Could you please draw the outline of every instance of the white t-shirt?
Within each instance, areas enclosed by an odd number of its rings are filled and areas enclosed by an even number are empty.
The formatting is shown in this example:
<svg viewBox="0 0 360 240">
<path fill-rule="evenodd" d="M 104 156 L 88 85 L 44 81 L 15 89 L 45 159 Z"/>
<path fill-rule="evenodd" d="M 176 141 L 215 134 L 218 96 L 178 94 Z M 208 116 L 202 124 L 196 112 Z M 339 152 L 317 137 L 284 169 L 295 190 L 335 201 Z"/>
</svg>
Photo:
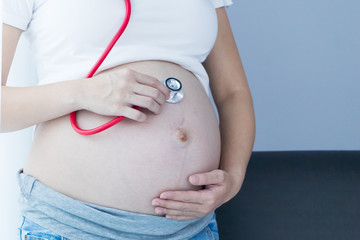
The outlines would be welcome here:
<svg viewBox="0 0 360 240">
<path fill-rule="evenodd" d="M 124 1 L 119 0 L 3 0 L 3 22 L 23 30 L 25 37 L 29 40 L 34 60 L 36 64 L 39 85 L 74 79 L 84 78 L 103 52 L 123 22 L 125 11 Z M 163 60 L 178 64 L 190 71 L 200 80 L 207 94 L 209 95 L 209 78 L 201 63 L 205 60 L 214 45 L 217 34 L 217 18 L 215 8 L 232 5 L 232 0 L 131 0 L 132 8 L 131 18 L 127 28 L 98 70 L 98 72 L 124 63 L 145 60 Z"/>
</svg>

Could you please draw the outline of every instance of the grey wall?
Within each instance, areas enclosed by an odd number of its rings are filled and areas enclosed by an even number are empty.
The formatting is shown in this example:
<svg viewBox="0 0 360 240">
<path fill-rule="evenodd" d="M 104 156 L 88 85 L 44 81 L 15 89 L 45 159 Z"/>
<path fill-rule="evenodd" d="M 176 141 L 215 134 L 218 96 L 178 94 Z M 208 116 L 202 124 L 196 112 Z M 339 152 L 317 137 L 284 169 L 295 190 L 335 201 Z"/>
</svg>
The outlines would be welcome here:
<svg viewBox="0 0 360 240">
<path fill-rule="evenodd" d="M 360 0 L 305 0 L 301 1 L 287 0 L 260 0 L 254 1 L 234 0 L 234 4 L 227 9 L 228 13 L 253 96 L 256 117 L 257 131 L 254 151 L 273 150 L 360 150 L 360 77 L 358 69 L 360 68 Z"/>
</svg>

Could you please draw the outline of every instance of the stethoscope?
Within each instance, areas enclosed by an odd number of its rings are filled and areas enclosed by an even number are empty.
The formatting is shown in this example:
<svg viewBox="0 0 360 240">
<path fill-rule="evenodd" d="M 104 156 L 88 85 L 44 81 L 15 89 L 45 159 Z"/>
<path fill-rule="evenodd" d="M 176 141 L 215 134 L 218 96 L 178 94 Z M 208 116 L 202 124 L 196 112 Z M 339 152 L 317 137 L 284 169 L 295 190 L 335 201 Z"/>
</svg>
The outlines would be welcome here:
<svg viewBox="0 0 360 240">
<path fill-rule="evenodd" d="M 184 92 L 182 87 L 182 83 L 177 78 L 171 77 L 163 81 L 163 83 L 170 91 L 170 98 L 165 101 L 171 103 L 176 103 L 180 102 L 183 98 L 184 96 Z"/>
<path fill-rule="evenodd" d="M 107 56 L 111 50 L 126 28 L 129 22 L 131 13 L 131 5 L 130 0 L 124 0 L 125 2 L 126 11 L 124 20 L 120 28 L 107 47 L 94 66 L 88 74 L 86 78 L 91 78 L 95 73 Z M 116 117 L 110 121 L 98 127 L 92 129 L 86 130 L 82 129 L 77 125 L 76 116 L 76 112 L 72 112 L 70 115 L 70 121 L 73 128 L 76 132 L 82 135 L 92 135 L 103 131 L 113 126 L 121 121 L 126 117 L 120 116 Z M 178 103 L 183 99 L 184 95 L 182 84 L 177 78 L 171 77 L 161 82 L 170 90 L 170 97 L 165 102 L 172 103 Z M 133 106 L 134 109 L 138 109 L 141 107 Z"/>
</svg>

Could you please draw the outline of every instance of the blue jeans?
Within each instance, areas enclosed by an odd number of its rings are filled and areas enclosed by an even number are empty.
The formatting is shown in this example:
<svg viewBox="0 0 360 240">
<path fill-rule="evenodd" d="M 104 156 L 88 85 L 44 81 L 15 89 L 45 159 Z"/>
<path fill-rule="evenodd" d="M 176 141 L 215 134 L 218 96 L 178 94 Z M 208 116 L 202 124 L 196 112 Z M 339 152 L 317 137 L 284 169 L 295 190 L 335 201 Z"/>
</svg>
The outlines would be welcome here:
<svg viewBox="0 0 360 240">
<path fill-rule="evenodd" d="M 24 217 L 22 223 L 19 229 L 19 239 L 22 240 L 70 240 L 70 239 L 63 237 L 52 232 L 40 226 L 35 223 Z M 199 233 L 195 236 L 188 240 L 219 240 L 218 230 L 215 213 L 214 215 L 207 227 L 206 227 Z M 79 239 L 72 239 L 75 240 L 81 240 Z"/>
</svg>

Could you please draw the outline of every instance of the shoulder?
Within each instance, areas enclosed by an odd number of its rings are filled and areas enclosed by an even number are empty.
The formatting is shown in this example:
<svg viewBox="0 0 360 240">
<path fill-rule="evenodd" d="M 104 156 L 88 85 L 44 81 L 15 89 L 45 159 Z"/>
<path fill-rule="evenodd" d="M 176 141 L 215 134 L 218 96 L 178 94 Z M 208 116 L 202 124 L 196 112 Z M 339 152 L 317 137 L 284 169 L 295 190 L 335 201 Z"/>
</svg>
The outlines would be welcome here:
<svg viewBox="0 0 360 240">
<path fill-rule="evenodd" d="M 3 23 L 7 24 L 20 29 L 22 30 L 26 30 L 29 23 L 32 17 L 34 8 L 35 0 L 4 0 L 2 1 L 3 9 Z"/>
</svg>

